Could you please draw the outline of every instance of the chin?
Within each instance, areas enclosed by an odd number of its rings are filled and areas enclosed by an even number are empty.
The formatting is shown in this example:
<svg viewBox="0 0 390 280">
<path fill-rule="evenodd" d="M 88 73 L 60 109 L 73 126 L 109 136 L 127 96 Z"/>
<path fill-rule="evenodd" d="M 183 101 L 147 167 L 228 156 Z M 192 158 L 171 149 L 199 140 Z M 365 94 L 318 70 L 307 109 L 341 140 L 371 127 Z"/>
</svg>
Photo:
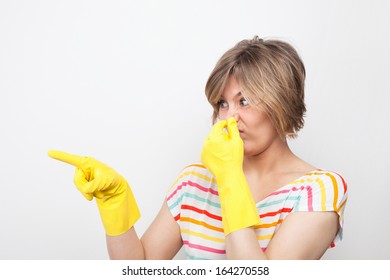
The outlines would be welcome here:
<svg viewBox="0 0 390 280">
<path fill-rule="evenodd" d="M 249 145 L 245 145 L 244 143 L 244 157 L 248 157 L 257 156 L 263 152 L 263 150 L 259 149 L 259 147 L 257 147 L 257 148 Z"/>
<path fill-rule="evenodd" d="M 246 156 L 246 157 L 255 155 L 256 153 L 254 150 L 244 146 L 244 156 Z"/>
</svg>

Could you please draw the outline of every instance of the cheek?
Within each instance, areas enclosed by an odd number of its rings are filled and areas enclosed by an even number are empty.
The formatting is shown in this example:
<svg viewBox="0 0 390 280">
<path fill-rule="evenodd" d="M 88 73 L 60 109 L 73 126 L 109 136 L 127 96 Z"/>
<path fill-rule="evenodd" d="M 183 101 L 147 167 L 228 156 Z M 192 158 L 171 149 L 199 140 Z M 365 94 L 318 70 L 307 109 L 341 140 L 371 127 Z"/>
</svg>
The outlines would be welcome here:
<svg viewBox="0 0 390 280">
<path fill-rule="evenodd" d="M 243 112 L 241 115 L 241 120 L 244 125 L 246 131 L 247 129 L 249 133 L 254 135 L 259 134 L 265 133 L 270 127 L 271 122 L 266 114 L 266 113 L 261 112 L 257 112 L 253 110 L 248 110 L 247 112 Z"/>
<path fill-rule="evenodd" d="M 217 115 L 219 120 L 227 120 L 229 118 L 228 113 L 226 110 L 219 110 Z"/>
<path fill-rule="evenodd" d="M 266 150 L 269 145 L 270 145 L 277 135 L 277 133 L 274 127 L 268 117 L 268 116 L 261 115 L 256 118 L 248 119 L 246 120 L 246 124 L 247 134 L 243 135 L 244 147 L 244 151 L 246 155 L 261 153 L 262 151 Z"/>
<path fill-rule="evenodd" d="M 266 150 L 271 144 L 274 138 L 269 134 L 263 133 L 259 133 L 257 134 L 253 134 L 243 139 L 244 147 L 244 155 L 247 156 L 256 155 L 260 154 Z"/>
</svg>

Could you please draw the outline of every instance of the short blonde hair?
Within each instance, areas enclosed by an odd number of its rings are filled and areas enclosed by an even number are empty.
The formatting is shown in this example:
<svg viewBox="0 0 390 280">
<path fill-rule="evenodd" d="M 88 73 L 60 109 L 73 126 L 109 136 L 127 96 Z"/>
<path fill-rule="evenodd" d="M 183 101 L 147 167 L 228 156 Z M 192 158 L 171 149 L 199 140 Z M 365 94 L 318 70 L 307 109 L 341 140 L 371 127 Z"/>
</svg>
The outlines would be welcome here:
<svg viewBox="0 0 390 280">
<path fill-rule="evenodd" d="M 295 137 L 297 133 L 304 125 L 304 116 L 306 109 L 304 97 L 305 67 L 296 50 L 289 44 L 285 42 L 277 40 L 264 40 L 255 35 L 254 39 L 241 41 L 228 51 L 219 59 L 206 84 L 205 91 L 208 101 L 214 107 L 213 118 L 213 123 L 217 120 L 219 107 L 218 103 L 220 99 L 228 78 L 232 75 L 235 77 L 242 88 L 242 94 L 252 106 L 266 111 L 274 125 L 278 133 L 282 137 Z"/>
</svg>

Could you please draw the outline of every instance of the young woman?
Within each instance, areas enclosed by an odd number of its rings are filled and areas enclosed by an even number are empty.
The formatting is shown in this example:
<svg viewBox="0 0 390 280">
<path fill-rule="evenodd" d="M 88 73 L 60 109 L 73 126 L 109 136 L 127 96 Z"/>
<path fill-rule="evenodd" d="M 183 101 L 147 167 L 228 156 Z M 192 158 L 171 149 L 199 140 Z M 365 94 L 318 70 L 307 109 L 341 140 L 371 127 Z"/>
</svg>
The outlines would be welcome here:
<svg viewBox="0 0 390 280">
<path fill-rule="evenodd" d="M 133 226 L 140 216 L 134 197 L 126 180 L 109 167 L 92 158 L 72 155 L 57 151 L 49 151 L 50 156 L 76 166 L 75 184 L 87 199 L 96 198 L 102 220 L 106 230 L 108 251 L 111 259 L 172 259 L 183 245 L 188 259 L 320 259 L 327 249 L 334 246 L 342 237 L 343 215 L 347 198 L 347 185 L 341 176 L 335 172 L 319 169 L 302 160 L 291 151 L 286 140 L 290 137 L 294 137 L 303 126 L 305 109 L 304 95 L 305 68 L 298 54 L 290 44 L 277 40 L 265 40 L 255 37 L 250 40 L 243 40 L 224 54 L 217 63 L 206 84 L 206 95 L 214 110 L 213 117 L 214 126 L 205 141 L 201 157 L 202 163 L 186 166 L 170 188 L 159 213 L 140 239 Z"/>
</svg>

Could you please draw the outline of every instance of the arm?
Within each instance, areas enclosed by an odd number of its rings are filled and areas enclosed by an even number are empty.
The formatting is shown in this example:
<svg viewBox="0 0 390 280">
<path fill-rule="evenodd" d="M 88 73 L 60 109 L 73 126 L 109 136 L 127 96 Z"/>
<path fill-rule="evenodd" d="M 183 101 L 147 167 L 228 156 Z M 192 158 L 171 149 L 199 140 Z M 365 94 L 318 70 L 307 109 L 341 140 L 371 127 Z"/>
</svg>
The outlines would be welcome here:
<svg viewBox="0 0 390 280">
<path fill-rule="evenodd" d="M 298 212 L 289 214 L 276 233 L 269 244 L 266 253 L 262 251 L 256 238 L 255 231 L 251 228 L 246 228 L 230 233 L 226 238 L 227 255 L 228 259 L 320 259 L 327 249 L 337 233 L 338 227 L 338 215 L 334 212 Z"/>
<path fill-rule="evenodd" d="M 106 236 L 108 250 L 110 259 L 172 259 L 180 249 L 182 245 L 180 230 L 178 225 L 174 220 L 169 210 L 165 201 L 164 202 L 158 214 L 140 240 L 133 226 L 130 230 L 123 234 L 118 236 Z"/>
<path fill-rule="evenodd" d="M 141 239 L 144 248 L 145 254 L 145 259 L 157 259 L 161 260 L 166 259 L 171 259 L 175 256 L 182 246 L 182 242 L 180 228 L 178 224 L 174 219 L 167 204 L 165 200 L 158 214 L 151 225 L 143 235 Z"/>
<path fill-rule="evenodd" d="M 226 121 L 222 121 L 214 125 L 209 136 L 206 140 L 202 152 L 202 162 L 216 177 L 222 213 L 222 222 L 226 239 L 226 250 L 228 259 L 317 259 L 321 257 L 334 238 L 338 228 L 338 215 L 334 212 L 313 212 L 309 213 L 299 212 L 289 214 L 273 237 L 265 253 L 260 249 L 253 226 L 261 223 L 259 216 L 242 169 L 243 147 L 234 119 Z"/>
<path fill-rule="evenodd" d="M 139 239 L 133 226 L 141 216 L 133 194 L 126 180 L 114 170 L 108 166 L 90 157 L 79 156 L 57 151 L 49 151 L 49 155 L 56 159 L 72 165 L 76 167 L 76 171 L 74 179 L 74 183 L 86 199 L 91 200 L 95 198 L 107 236 L 107 245 L 110 258 L 115 259 L 134 259 L 157 258 L 172 258 L 181 246 L 181 235 L 177 225 L 169 211 L 168 207 L 165 202 L 158 215 L 153 223 L 148 230 L 144 242 Z"/>
<path fill-rule="evenodd" d="M 123 234 L 116 236 L 112 236 L 106 235 L 107 248 L 110 259 L 115 260 L 121 260 L 128 259 L 141 260 L 145 259 L 145 255 L 143 247 L 141 242 L 133 226 L 132 228 Z"/>
</svg>

